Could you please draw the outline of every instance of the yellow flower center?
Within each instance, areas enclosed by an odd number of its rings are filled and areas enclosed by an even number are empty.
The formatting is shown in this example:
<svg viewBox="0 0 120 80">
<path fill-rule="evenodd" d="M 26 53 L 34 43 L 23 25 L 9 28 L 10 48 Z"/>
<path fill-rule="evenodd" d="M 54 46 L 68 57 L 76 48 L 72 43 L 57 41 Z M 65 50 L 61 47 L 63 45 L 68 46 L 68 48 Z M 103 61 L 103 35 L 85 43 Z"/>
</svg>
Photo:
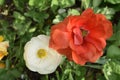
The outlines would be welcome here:
<svg viewBox="0 0 120 80">
<path fill-rule="evenodd" d="M 37 56 L 40 58 L 45 58 L 47 54 L 46 50 L 44 49 L 39 49 L 37 53 Z"/>
</svg>

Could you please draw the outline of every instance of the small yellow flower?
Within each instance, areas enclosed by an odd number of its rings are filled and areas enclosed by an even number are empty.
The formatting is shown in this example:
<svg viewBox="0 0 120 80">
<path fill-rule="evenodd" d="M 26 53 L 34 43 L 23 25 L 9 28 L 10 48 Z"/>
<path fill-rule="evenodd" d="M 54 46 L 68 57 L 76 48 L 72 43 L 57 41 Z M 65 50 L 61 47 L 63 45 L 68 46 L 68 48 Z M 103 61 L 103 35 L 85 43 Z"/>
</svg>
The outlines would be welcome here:
<svg viewBox="0 0 120 80">
<path fill-rule="evenodd" d="M 3 41 L 4 39 L 3 36 L 0 36 L 0 61 L 5 56 L 8 55 L 7 49 L 9 45 L 9 42 L 8 41 Z M 3 42 L 2 41 L 3 41 Z"/>
<path fill-rule="evenodd" d="M 41 74 L 49 74 L 55 71 L 56 69 L 59 65 L 62 60 L 62 55 L 61 55 L 54 50 L 50 48 L 49 47 L 49 36 L 42 35 L 38 35 L 40 36 L 34 37 L 28 42 L 26 44 L 24 48 L 24 59 L 26 63 L 26 65 L 28 68 L 29 69 L 32 71 L 37 72 Z"/>
</svg>

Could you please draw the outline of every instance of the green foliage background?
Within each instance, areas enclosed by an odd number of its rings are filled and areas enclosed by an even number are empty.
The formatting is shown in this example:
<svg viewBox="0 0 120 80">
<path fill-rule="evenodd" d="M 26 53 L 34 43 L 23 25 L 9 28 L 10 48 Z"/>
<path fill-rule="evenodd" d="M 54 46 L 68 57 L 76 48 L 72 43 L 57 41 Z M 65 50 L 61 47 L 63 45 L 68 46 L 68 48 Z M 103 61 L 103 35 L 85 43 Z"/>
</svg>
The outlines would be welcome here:
<svg viewBox="0 0 120 80">
<path fill-rule="evenodd" d="M 6 38 L 4 39 L 10 41 L 10 46 L 8 49 L 9 55 L 2 60 L 0 61 L 5 63 L 6 67 L 0 69 L 0 80 L 119 80 L 120 78 L 120 26 L 120 0 L 0 0 L 0 35 L 2 35 Z M 50 31 L 50 27 L 54 24 L 56 24 L 64 19 L 66 16 L 71 15 L 77 15 L 81 14 L 81 12 L 89 7 L 93 9 L 95 13 L 99 13 L 104 14 L 107 18 L 108 19 L 112 21 L 113 25 L 114 34 L 113 35 L 108 41 L 107 39 L 107 45 L 105 49 L 104 50 L 104 55 L 95 63 L 88 63 L 84 66 L 81 66 L 69 61 L 65 58 L 64 59 L 64 60 L 54 73 L 47 75 L 41 75 L 35 72 L 32 72 L 27 69 L 23 58 L 24 46 L 26 42 L 30 40 L 33 36 L 36 36 L 40 34 L 44 34 L 49 35 Z"/>
</svg>

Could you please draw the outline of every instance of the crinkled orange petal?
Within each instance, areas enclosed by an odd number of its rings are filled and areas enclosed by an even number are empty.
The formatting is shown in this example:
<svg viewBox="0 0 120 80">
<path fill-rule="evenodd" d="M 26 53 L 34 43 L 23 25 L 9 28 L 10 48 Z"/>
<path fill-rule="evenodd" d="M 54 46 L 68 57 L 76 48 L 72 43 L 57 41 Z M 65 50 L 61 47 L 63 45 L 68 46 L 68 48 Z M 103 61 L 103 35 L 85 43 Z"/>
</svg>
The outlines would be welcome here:
<svg viewBox="0 0 120 80">
<path fill-rule="evenodd" d="M 90 61 L 91 62 L 95 62 L 103 55 L 103 51 L 100 51 L 99 53 L 99 51 L 93 55 L 95 56 L 91 58 Z"/>
<path fill-rule="evenodd" d="M 78 28 L 83 26 L 82 25 L 86 23 L 87 19 L 86 21 L 86 17 L 82 17 L 78 15 L 79 16 L 69 16 L 69 21 L 66 27 L 67 27 L 67 31 L 71 32 L 73 28 L 77 28 L 76 27 Z"/>
<path fill-rule="evenodd" d="M 94 13 L 92 9 L 90 8 L 86 9 L 86 10 L 82 12 L 81 16 L 92 16 Z"/>
<path fill-rule="evenodd" d="M 99 59 L 102 55 L 102 52 L 100 52 L 97 50 L 96 49 L 92 44 L 88 43 L 87 43 L 82 46 L 83 48 L 86 52 L 81 51 L 82 48 L 79 48 L 79 50 L 74 51 L 74 55 L 76 54 L 79 59 L 75 58 L 75 56 L 74 56 L 75 60 L 77 63 L 80 62 L 79 64 L 81 64 L 83 60 L 83 64 L 85 62 L 94 62 Z M 78 61 L 77 62 L 77 60 L 78 60 Z M 80 60 L 80 61 L 79 62 L 79 60 Z"/>
<path fill-rule="evenodd" d="M 97 16 L 97 18 L 101 24 L 104 28 L 105 33 L 104 37 L 105 35 L 105 39 L 106 39 L 110 38 L 113 34 L 112 25 L 112 23 L 106 19 L 104 15 L 100 14 L 95 15 Z"/>
<path fill-rule="evenodd" d="M 87 62 L 86 61 L 85 58 L 83 58 L 77 54 L 73 51 L 72 54 L 73 61 L 78 64 L 83 65 Z"/>
<path fill-rule="evenodd" d="M 84 42 L 86 43 L 83 45 L 84 48 L 87 52 L 82 55 L 84 57 L 89 61 L 86 62 L 94 62 L 101 57 L 102 54 L 100 52 L 103 50 L 99 51 L 98 51 L 94 45 L 88 42 Z"/>
<path fill-rule="evenodd" d="M 68 35 L 69 37 L 68 33 L 64 32 L 62 32 L 59 30 L 54 30 L 54 35 L 53 33 L 51 37 L 52 37 L 50 40 L 50 47 L 55 48 L 53 49 L 66 48 L 68 47 L 69 40 L 68 42 Z"/>
<path fill-rule="evenodd" d="M 69 48 L 60 49 L 56 50 L 61 54 L 64 55 L 70 60 L 72 60 L 72 52 L 71 48 L 67 47 Z"/>
<path fill-rule="evenodd" d="M 104 49 L 102 48 L 105 48 L 106 44 L 106 40 L 105 42 L 104 38 L 100 38 L 90 37 L 86 39 L 87 41 L 88 42 L 89 42 L 94 45 L 97 49 L 98 50 L 100 51 Z"/>
<path fill-rule="evenodd" d="M 73 29 L 73 33 L 74 37 L 73 35 L 74 43 L 76 45 L 80 45 L 84 42 L 83 41 L 82 33 L 79 28 L 75 28 Z"/>
<path fill-rule="evenodd" d="M 98 25 L 100 26 L 96 26 L 96 28 L 93 28 L 88 31 L 88 36 L 93 36 L 99 38 L 104 37 L 105 33 L 104 28 L 103 29 L 102 25 Z"/>
</svg>

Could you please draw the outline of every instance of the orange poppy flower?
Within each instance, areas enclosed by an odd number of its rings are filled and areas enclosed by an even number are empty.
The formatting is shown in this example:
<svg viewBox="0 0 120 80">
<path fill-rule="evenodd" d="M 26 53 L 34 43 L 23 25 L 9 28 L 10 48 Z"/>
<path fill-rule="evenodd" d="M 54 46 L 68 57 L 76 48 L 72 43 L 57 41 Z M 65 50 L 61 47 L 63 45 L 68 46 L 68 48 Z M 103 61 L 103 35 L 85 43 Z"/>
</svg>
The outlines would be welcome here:
<svg viewBox="0 0 120 80">
<path fill-rule="evenodd" d="M 91 8 L 86 9 L 81 15 L 72 16 L 68 16 L 68 17 L 64 19 L 65 20 L 57 24 L 52 26 L 51 30 L 50 41 L 49 46 L 54 49 L 58 51 L 61 54 L 65 55 L 68 59 L 72 60 L 76 63 L 82 65 L 83 65 L 87 62 L 96 62 L 103 54 L 103 49 L 105 48 L 106 44 L 106 39 L 110 38 L 113 33 L 112 29 L 112 25 L 110 21 L 106 19 L 106 17 L 104 15 L 100 14 L 95 14 Z"/>
</svg>

